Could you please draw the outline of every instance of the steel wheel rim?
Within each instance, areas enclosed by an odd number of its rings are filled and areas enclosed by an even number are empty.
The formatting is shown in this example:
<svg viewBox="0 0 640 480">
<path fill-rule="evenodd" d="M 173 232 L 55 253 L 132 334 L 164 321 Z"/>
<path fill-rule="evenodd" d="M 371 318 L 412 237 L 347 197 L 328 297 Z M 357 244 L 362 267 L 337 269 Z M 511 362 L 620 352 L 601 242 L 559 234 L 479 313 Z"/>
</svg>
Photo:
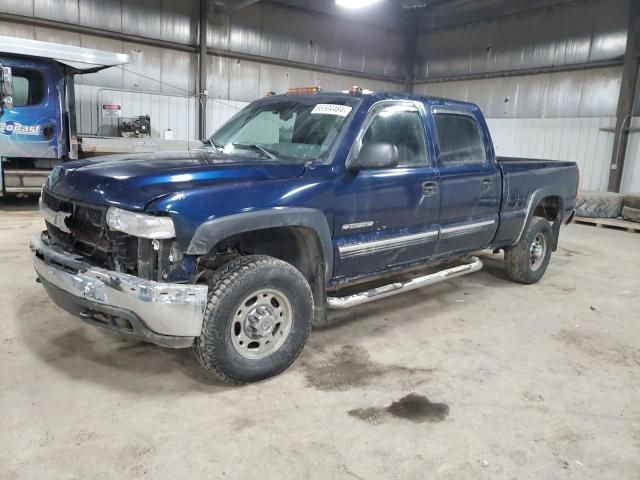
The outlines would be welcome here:
<svg viewBox="0 0 640 480">
<path fill-rule="evenodd" d="M 274 289 L 261 289 L 247 296 L 239 303 L 234 312 L 230 332 L 233 345 L 238 354 L 248 359 L 257 360 L 267 357 L 279 349 L 288 337 L 292 326 L 293 313 L 290 301 L 282 292 Z"/>
<path fill-rule="evenodd" d="M 538 233 L 534 239 L 530 247 L 530 257 L 529 255 L 530 263 L 530 268 L 534 271 L 538 270 L 542 264 L 544 260 L 546 252 L 546 239 L 542 233 Z"/>
</svg>

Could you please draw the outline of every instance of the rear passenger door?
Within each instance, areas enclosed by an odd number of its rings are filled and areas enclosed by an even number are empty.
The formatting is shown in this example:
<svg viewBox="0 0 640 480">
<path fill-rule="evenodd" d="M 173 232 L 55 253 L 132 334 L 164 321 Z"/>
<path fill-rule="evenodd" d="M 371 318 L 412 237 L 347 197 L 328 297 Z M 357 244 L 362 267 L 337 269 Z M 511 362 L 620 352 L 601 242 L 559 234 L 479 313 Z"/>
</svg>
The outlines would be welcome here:
<svg viewBox="0 0 640 480">
<path fill-rule="evenodd" d="M 435 254 L 446 254 L 479 250 L 488 246 L 495 235 L 498 225 L 501 185 L 499 172 L 495 162 L 491 141 L 481 123 L 479 111 L 473 111 L 464 107 L 434 106 L 431 110 L 436 131 L 438 164 L 441 185 L 440 236 Z"/>
</svg>

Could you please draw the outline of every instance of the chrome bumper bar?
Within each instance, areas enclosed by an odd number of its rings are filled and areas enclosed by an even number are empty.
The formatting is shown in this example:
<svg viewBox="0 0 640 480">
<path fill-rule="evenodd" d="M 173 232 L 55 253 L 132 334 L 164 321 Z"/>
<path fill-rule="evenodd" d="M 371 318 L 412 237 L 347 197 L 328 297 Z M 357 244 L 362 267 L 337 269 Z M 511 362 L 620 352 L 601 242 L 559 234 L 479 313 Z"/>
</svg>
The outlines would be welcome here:
<svg viewBox="0 0 640 480">
<path fill-rule="evenodd" d="M 33 255 L 33 262 L 36 272 L 47 288 L 51 297 L 60 305 L 73 304 L 74 308 L 64 308 L 82 318 L 90 317 L 94 311 L 99 313 L 122 312 L 135 319 L 135 323 L 146 332 L 144 339 L 155 343 L 164 344 L 153 339 L 159 336 L 194 337 L 200 336 L 207 299 L 207 286 L 160 283 L 96 267 L 84 261 L 81 256 L 68 253 L 59 248 L 49 245 L 38 235 L 31 239 L 30 247 Z M 55 298 L 49 290 L 51 284 L 56 290 Z M 60 293 L 64 296 L 64 302 L 57 301 Z M 80 311 L 78 304 L 86 311 Z"/>
</svg>

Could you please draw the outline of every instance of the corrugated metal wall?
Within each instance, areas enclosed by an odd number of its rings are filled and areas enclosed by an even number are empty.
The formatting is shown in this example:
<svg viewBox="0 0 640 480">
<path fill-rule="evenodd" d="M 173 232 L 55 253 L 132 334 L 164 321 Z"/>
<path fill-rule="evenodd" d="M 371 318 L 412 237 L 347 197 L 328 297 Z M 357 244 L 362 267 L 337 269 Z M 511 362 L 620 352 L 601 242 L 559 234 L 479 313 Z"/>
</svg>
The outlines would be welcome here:
<svg viewBox="0 0 640 480">
<path fill-rule="evenodd" d="M 311 65 L 338 68 L 354 72 L 381 75 L 402 79 L 404 70 L 403 62 L 405 46 L 405 37 L 401 32 L 350 22 L 343 19 L 283 8 L 273 4 L 257 3 L 245 8 L 224 12 L 214 8 L 210 18 L 211 25 L 207 46 L 221 50 L 237 52 L 299 62 Z"/>
<path fill-rule="evenodd" d="M 415 67 L 415 92 L 468 100 L 478 103 L 487 116 L 500 154 L 577 160 L 582 167 L 584 187 L 603 190 L 611 154 L 613 134 L 599 130 L 612 124 L 620 85 L 621 67 L 614 67 L 487 79 L 422 83 L 471 75 L 477 76 L 616 61 L 623 55 L 626 42 L 626 14 L 630 0 L 597 0 L 569 6 L 421 34 L 418 38 Z M 353 83 L 380 90 L 401 90 L 398 80 L 403 76 L 404 33 L 326 16 L 259 3 L 239 10 L 220 10 L 218 0 L 210 0 L 209 34 L 206 42 L 218 55 L 209 55 L 207 118 L 211 132 L 248 102 L 271 90 L 284 91 L 290 86 L 319 85 L 328 90 L 341 90 Z M 100 133 L 98 104 L 121 103 L 126 116 L 150 114 L 154 136 L 167 128 L 174 129 L 177 139 L 195 138 L 197 121 L 197 53 L 158 47 L 18 23 L 0 22 L 0 34 L 130 53 L 131 64 L 78 78 L 77 96 L 80 132 Z M 130 2 L 95 0 L 1 0 L 0 11 L 194 46 L 198 41 L 198 5 L 195 1 L 141 0 Z M 640 134 L 631 134 L 622 188 L 640 190 Z M 230 58 L 233 54 L 271 57 L 298 64 L 301 68 Z M 347 75 L 326 74 L 326 67 L 352 72 Z M 360 76 L 386 76 L 386 80 L 363 80 Z"/>
<path fill-rule="evenodd" d="M 573 118 L 541 118 L 509 119 L 491 118 L 487 120 L 496 150 L 497 155 L 572 161 L 577 162 L 581 172 L 581 189 L 586 190 L 607 191 L 609 166 L 613 144 L 613 134 L 600 129 L 605 128 L 613 128 L 615 124 L 615 117 L 575 117 Z"/>
<path fill-rule="evenodd" d="M 622 72 L 622 66 L 616 66 L 563 72 L 498 78 L 421 84 L 415 87 L 416 93 L 459 99 L 474 102 L 480 106 L 486 117 L 497 118 L 521 118 L 608 117 L 615 116 Z"/>
<path fill-rule="evenodd" d="M 555 9 L 533 14 L 512 17 L 450 29 L 419 34 L 414 72 L 416 82 L 433 79 L 475 74 L 487 74 L 540 68 L 559 67 L 606 61 L 620 57 L 625 54 L 627 18 L 629 9 L 628 2 L 633 0 L 602 0 L 569 7 Z"/>
<path fill-rule="evenodd" d="M 627 14 L 630 0 L 601 0 L 565 8 L 542 11 L 536 14 L 510 17 L 495 21 L 427 33 L 420 35 L 415 68 L 416 81 L 414 92 L 470 101 L 479 105 L 487 118 L 497 153 L 503 155 L 576 161 L 580 167 L 582 189 L 606 191 L 613 148 L 613 132 L 603 130 L 615 127 L 615 118 L 622 73 L 622 66 L 591 68 L 559 72 L 500 77 L 499 72 L 533 71 L 537 69 L 598 65 L 603 62 L 618 61 L 625 52 Z M 632 132 L 626 158 L 623 191 L 640 190 L 640 142 L 637 133 Z M 484 75 L 492 78 L 451 81 L 436 81 L 440 79 Z"/>
<path fill-rule="evenodd" d="M 207 115 L 209 131 L 213 131 L 239 107 L 269 91 L 283 91 L 292 86 L 319 85 L 326 89 L 345 89 L 354 84 L 382 90 L 400 90 L 401 84 L 387 81 L 364 80 L 356 75 L 378 75 L 394 78 L 401 78 L 404 37 L 401 32 L 350 23 L 330 17 L 257 4 L 238 10 L 221 10 L 216 1 L 210 0 L 208 46 L 227 56 L 235 53 L 265 56 L 305 64 L 306 68 L 285 67 L 209 54 Z M 197 102 L 193 97 L 197 90 L 197 54 L 188 52 L 17 23 L 0 21 L 0 34 L 127 53 L 131 56 L 131 63 L 121 68 L 112 68 L 93 74 L 77 76 L 78 129 L 85 134 L 113 134 L 109 119 L 101 128 L 98 107 L 102 103 L 117 103 L 123 106 L 123 116 L 150 115 L 154 136 L 160 136 L 164 128 L 174 129 L 177 139 L 197 138 Z M 128 2 L 97 0 L 1 0 L 0 11 L 194 46 L 198 41 L 198 1 L 142 0 Z M 352 71 L 354 75 L 340 75 L 313 71 L 314 66 L 335 68 Z"/>
</svg>

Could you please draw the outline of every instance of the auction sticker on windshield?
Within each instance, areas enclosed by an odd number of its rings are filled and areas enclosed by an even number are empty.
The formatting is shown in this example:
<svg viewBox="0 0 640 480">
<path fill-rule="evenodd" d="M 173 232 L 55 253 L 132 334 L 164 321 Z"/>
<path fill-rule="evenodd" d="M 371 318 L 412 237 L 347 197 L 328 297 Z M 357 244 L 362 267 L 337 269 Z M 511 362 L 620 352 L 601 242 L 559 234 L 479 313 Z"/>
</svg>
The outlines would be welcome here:
<svg viewBox="0 0 640 480">
<path fill-rule="evenodd" d="M 343 105 L 329 104 L 317 104 L 310 113 L 315 114 L 327 114 L 340 116 L 345 117 L 349 114 L 353 107 Z"/>
</svg>

